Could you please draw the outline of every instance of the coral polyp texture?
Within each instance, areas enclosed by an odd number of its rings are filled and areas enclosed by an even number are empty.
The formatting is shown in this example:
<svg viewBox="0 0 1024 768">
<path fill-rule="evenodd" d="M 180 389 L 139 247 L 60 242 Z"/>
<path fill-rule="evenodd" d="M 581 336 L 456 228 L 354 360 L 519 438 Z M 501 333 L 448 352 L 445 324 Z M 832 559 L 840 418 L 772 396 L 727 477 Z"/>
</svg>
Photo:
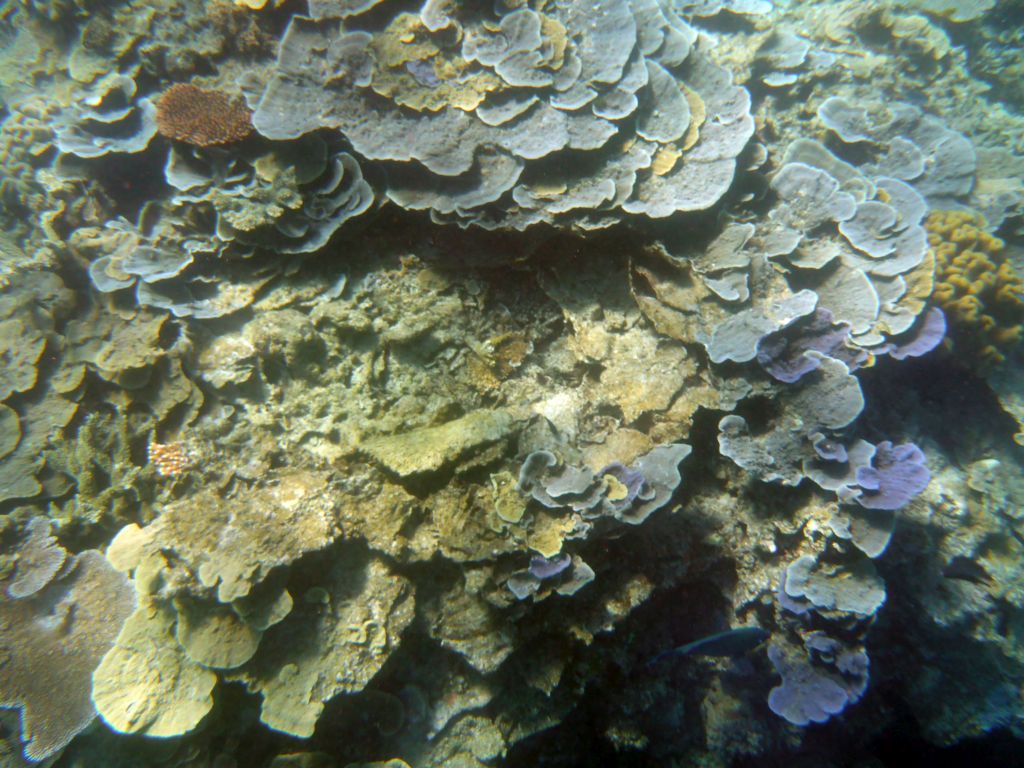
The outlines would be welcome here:
<svg viewBox="0 0 1024 768">
<path fill-rule="evenodd" d="M 165 137 L 200 147 L 227 144 L 242 140 L 252 132 L 252 114 L 239 97 L 232 98 L 222 92 L 205 90 L 191 84 L 179 83 L 172 86 L 162 94 L 156 104 L 156 123 L 158 132 Z"/>
<path fill-rule="evenodd" d="M 485 10 L 469 4 L 427 3 L 419 13 L 399 13 L 378 33 L 347 29 L 371 4 L 315 3 L 309 17 L 295 16 L 282 40 L 275 69 L 254 113 L 255 129 L 270 139 L 292 139 L 321 128 L 336 128 L 360 155 L 387 167 L 387 196 L 404 209 L 429 210 L 436 219 L 495 228 L 524 228 L 539 221 L 593 227 L 610 225 L 626 213 L 661 218 L 680 211 L 704 210 L 715 204 L 731 185 L 738 155 L 754 131 L 749 96 L 710 57 L 697 30 L 655 0 L 601 0 L 597 4 L 573 1 L 552 4 L 530 3 Z"/>
<path fill-rule="evenodd" d="M 1024 331 L 1024 280 L 1009 259 L 1003 241 L 988 232 L 984 218 L 971 210 L 933 211 L 926 220 L 930 244 L 935 254 L 936 266 L 936 279 L 933 297 L 949 316 L 956 353 L 968 361 L 989 369 L 1005 361 L 1007 354 L 1019 347 Z"/>
</svg>

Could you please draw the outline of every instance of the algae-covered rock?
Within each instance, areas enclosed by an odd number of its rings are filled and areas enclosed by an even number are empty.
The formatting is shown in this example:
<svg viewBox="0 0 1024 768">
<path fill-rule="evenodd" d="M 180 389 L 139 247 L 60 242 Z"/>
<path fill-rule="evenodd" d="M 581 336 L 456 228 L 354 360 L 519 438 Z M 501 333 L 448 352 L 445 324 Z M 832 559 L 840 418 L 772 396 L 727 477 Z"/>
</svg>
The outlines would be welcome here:
<svg viewBox="0 0 1024 768">
<path fill-rule="evenodd" d="M 220 602 L 227 603 L 246 596 L 276 567 L 291 563 L 307 552 L 323 549 L 337 535 L 328 483 L 323 476 L 309 471 L 292 470 L 272 474 L 255 488 L 237 488 L 234 494 L 224 495 L 214 487 L 167 505 L 159 518 L 141 532 L 141 547 L 148 552 L 172 552 L 184 567 L 175 576 L 189 587 L 215 589 Z"/>
<path fill-rule="evenodd" d="M 946 18 L 955 23 L 962 23 L 972 21 L 980 18 L 995 7 L 997 0 L 898 0 L 897 4 L 911 7 L 937 16 Z"/>
<path fill-rule="evenodd" d="M 76 490 L 74 494 L 51 503 L 50 515 L 62 528 L 66 526 L 80 530 L 99 525 L 114 529 L 135 518 L 152 500 L 155 492 L 153 479 L 132 454 L 132 447 L 145 439 L 152 424 L 149 419 L 129 418 L 125 412 L 97 408 L 83 418 L 77 426 L 74 440 L 59 440 L 46 453 L 46 467 Z"/>
<path fill-rule="evenodd" d="M 972 509 L 985 516 L 1002 516 L 1016 521 L 1024 516 L 1024 479 L 1019 470 L 1019 466 L 1011 462 L 994 459 L 982 459 L 971 464 L 968 468 L 967 485 L 974 492 L 969 501 Z"/>
<path fill-rule="evenodd" d="M 504 439 L 514 431 L 515 418 L 508 411 L 482 410 L 436 427 L 424 427 L 401 435 L 372 438 L 364 441 L 360 447 L 386 469 L 404 478 L 436 472 L 449 465 L 453 464 L 471 452 Z"/>
<path fill-rule="evenodd" d="M 499 725 L 487 717 L 476 714 L 467 714 L 460 718 L 446 730 L 444 734 L 434 742 L 422 757 L 424 764 L 462 766 L 466 768 L 481 768 L 495 761 L 505 754 L 506 742 Z"/>
<path fill-rule="evenodd" d="M 203 350 L 199 357 L 197 366 L 200 376 L 208 383 L 217 389 L 245 383 L 251 379 L 256 369 L 256 349 L 250 341 L 240 334 L 217 336 Z"/>
<path fill-rule="evenodd" d="M 273 729 L 301 737 L 311 737 L 326 702 L 340 693 L 352 693 L 362 690 L 399 646 L 402 634 L 414 616 L 413 586 L 378 558 L 355 546 L 345 546 L 336 551 L 334 563 L 317 581 L 317 589 L 324 595 L 322 601 L 307 601 L 297 604 L 291 615 L 264 639 L 255 658 L 236 673 L 249 689 L 262 695 L 261 720 Z"/>
<path fill-rule="evenodd" d="M 504 663 L 514 649 L 514 636 L 510 628 L 504 627 L 500 613 L 477 592 L 483 574 L 480 570 L 469 572 L 466 577 L 442 591 L 424 607 L 423 612 L 429 625 L 429 632 L 443 646 L 459 654 L 475 669 L 484 674 L 491 674 Z"/>
<path fill-rule="evenodd" d="M 94 370 L 105 379 L 117 381 L 127 388 L 136 388 L 146 383 L 157 361 L 167 353 L 160 343 L 161 335 L 168 320 L 166 315 L 141 310 L 132 317 L 124 319 L 101 311 L 97 307 L 86 317 L 71 322 L 66 330 L 67 348 L 66 365 L 84 365 Z"/>
<path fill-rule="evenodd" d="M 4 458 L 12 453 L 17 447 L 22 437 L 19 417 L 16 411 L 5 405 L 0 404 L 0 459 Z"/>
<path fill-rule="evenodd" d="M 0 400 L 6 400 L 12 393 L 28 391 L 35 386 L 37 377 L 37 365 L 46 345 L 46 338 L 19 318 L 12 318 L 0 322 L 0 360 L 4 361 L 0 373 Z"/>
</svg>

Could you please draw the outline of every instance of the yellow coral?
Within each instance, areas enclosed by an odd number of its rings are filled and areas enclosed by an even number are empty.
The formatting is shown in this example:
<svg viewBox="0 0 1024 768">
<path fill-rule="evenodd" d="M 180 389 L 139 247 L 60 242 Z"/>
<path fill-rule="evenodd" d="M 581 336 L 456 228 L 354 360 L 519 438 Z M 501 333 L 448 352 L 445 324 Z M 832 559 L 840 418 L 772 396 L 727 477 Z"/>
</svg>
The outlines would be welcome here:
<svg viewBox="0 0 1024 768">
<path fill-rule="evenodd" d="M 456 54 L 457 46 L 450 42 L 445 46 L 443 34 L 430 32 L 423 24 L 418 14 L 404 13 L 398 15 L 384 30 L 375 35 L 371 44 L 376 64 L 371 86 L 373 90 L 401 105 L 417 111 L 437 111 L 449 107 L 470 111 L 474 110 L 489 93 L 500 88 L 501 82 L 498 77 L 488 72 L 476 69 Z"/>
<path fill-rule="evenodd" d="M 1006 352 L 1020 341 L 1024 333 L 1024 281 L 1004 255 L 1004 243 L 985 230 L 986 222 L 981 215 L 968 211 L 934 211 L 928 217 L 926 223 L 930 244 L 936 260 L 936 277 L 933 298 L 946 312 L 950 322 L 950 332 L 959 354 L 970 356 L 983 370 L 1003 362 Z"/>
<path fill-rule="evenodd" d="M 268 0 L 234 0 L 234 4 L 240 7 L 251 10 L 261 10 L 268 6 Z M 269 3 L 269 7 L 275 8 L 281 5 L 284 0 L 272 0 L 274 1 Z"/>
</svg>

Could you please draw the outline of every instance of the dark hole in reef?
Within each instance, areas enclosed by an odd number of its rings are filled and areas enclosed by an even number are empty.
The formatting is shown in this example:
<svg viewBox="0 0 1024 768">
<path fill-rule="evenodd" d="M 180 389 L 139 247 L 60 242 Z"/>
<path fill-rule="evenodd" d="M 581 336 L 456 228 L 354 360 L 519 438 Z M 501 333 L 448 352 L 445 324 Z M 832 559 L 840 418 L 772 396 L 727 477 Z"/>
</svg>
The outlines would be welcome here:
<svg viewBox="0 0 1024 768">
<path fill-rule="evenodd" d="M 586 379 L 596 382 L 600 380 L 601 375 L 605 369 L 603 365 L 597 362 L 587 362 L 583 364 L 583 374 Z"/>
<path fill-rule="evenodd" d="M 382 3 L 363 12 L 345 19 L 345 30 L 350 31 L 362 30 L 374 32 L 382 30 L 396 17 L 402 13 L 410 13 L 418 15 L 421 10 L 423 3 L 419 0 L 393 0 L 392 2 Z"/>
<path fill-rule="evenodd" d="M 830 130 L 824 143 L 826 147 L 837 157 L 846 162 L 858 167 L 867 163 L 877 162 L 880 155 L 879 150 L 869 142 L 863 141 L 851 143 L 845 143 Z"/>
<path fill-rule="evenodd" d="M 161 142 L 153 140 L 146 151 L 132 154 L 110 153 L 99 158 L 81 162 L 85 163 L 89 177 L 97 181 L 103 190 L 114 202 L 118 213 L 133 221 L 137 220 L 139 213 L 146 201 L 160 198 L 166 185 L 163 168 L 166 158 L 166 146 Z"/>
<path fill-rule="evenodd" d="M 1024 247 L 1024 215 L 1018 214 L 1008 216 L 995 232 L 996 236 L 1003 240 L 1008 245 L 1013 245 L 1019 247 Z M 1020 264 L 1018 263 L 1014 265 L 1019 269 Z"/>
<path fill-rule="evenodd" d="M 778 405 L 768 397 L 757 396 L 744 399 L 733 412 L 746 420 L 750 434 L 759 435 L 767 430 L 771 422 L 778 414 Z"/>
<path fill-rule="evenodd" d="M 183 332 L 179 323 L 173 321 L 164 323 L 160 329 L 158 337 L 158 343 L 161 349 L 167 350 L 171 348 L 181 339 Z"/>
<path fill-rule="evenodd" d="M 110 488 L 112 484 L 112 479 L 110 475 L 98 462 L 92 461 L 89 467 L 89 472 L 91 476 L 91 484 L 94 492 L 101 492 Z"/>
<path fill-rule="evenodd" d="M 896 441 L 904 423 L 911 423 L 914 430 L 936 441 L 950 455 L 970 462 L 999 445 L 1011 453 L 1017 450 L 1012 438 L 1018 428 L 1012 418 L 1003 411 L 996 396 L 984 380 L 958 363 L 953 356 L 940 349 L 920 358 L 897 361 L 882 359 L 874 366 L 858 372 L 867 407 L 858 423 L 861 436 L 873 442 L 888 439 Z"/>
<path fill-rule="evenodd" d="M 882 23 L 881 12 L 868 14 L 857 26 L 856 31 L 858 39 L 869 49 L 876 50 L 884 50 L 891 47 L 897 43 L 892 34 L 891 29 Z"/>
<path fill-rule="evenodd" d="M 634 421 L 631 426 L 638 431 L 648 433 L 656 426 L 655 417 L 654 413 L 647 411 L 648 412 L 641 413 Z"/>
<path fill-rule="evenodd" d="M 128 451 L 131 462 L 134 466 L 142 467 L 149 463 L 149 439 L 147 435 L 140 435 L 129 439 Z"/>
<path fill-rule="evenodd" d="M 184 429 L 186 419 L 192 410 L 193 405 L 188 399 L 186 401 L 177 405 L 171 409 L 161 422 L 161 429 L 168 434 L 175 434 Z"/>
<path fill-rule="evenodd" d="M 693 451 L 681 466 L 684 473 L 683 487 L 693 487 L 696 483 L 690 478 L 700 478 L 702 483 L 714 477 L 711 468 L 717 462 L 723 459 L 719 451 L 718 442 L 718 423 L 725 414 L 720 411 L 700 408 L 693 417 L 689 435 L 685 441 L 693 446 Z"/>
</svg>

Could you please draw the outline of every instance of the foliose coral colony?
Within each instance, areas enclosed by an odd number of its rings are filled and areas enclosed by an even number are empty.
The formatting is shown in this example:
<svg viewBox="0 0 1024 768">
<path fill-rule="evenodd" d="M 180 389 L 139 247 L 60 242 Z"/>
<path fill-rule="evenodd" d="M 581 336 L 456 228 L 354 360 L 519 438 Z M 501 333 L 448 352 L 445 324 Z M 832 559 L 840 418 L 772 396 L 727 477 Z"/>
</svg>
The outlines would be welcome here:
<svg viewBox="0 0 1024 768">
<path fill-rule="evenodd" d="M 77 765 L 266 763 L 284 765 L 494 766 L 536 747 L 576 712 L 593 712 L 595 739 L 674 761 L 724 765 L 798 745 L 810 728 L 842 716 L 844 731 L 869 742 L 879 724 L 862 713 L 871 697 L 901 695 L 927 741 L 947 745 L 1003 725 L 1024 738 L 1024 651 L 1016 628 L 1024 618 L 1022 434 L 1024 127 L 1018 88 L 987 86 L 1003 37 L 994 2 L 828 2 L 826 14 L 759 1 L 530 0 L 484 4 L 447 0 L 308 0 L 307 4 L 250 0 L 23 0 L 0 11 L 0 504 L 1 703 L 17 714 L 6 733 L 12 765 L 52 761 L 66 749 Z M 770 638 L 747 664 L 688 656 L 645 667 L 660 652 L 730 627 L 759 628 Z M 978 72 L 951 39 L 979 41 Z M 933 381 L 958 381 L 953 397 Z"/>
</svg>

